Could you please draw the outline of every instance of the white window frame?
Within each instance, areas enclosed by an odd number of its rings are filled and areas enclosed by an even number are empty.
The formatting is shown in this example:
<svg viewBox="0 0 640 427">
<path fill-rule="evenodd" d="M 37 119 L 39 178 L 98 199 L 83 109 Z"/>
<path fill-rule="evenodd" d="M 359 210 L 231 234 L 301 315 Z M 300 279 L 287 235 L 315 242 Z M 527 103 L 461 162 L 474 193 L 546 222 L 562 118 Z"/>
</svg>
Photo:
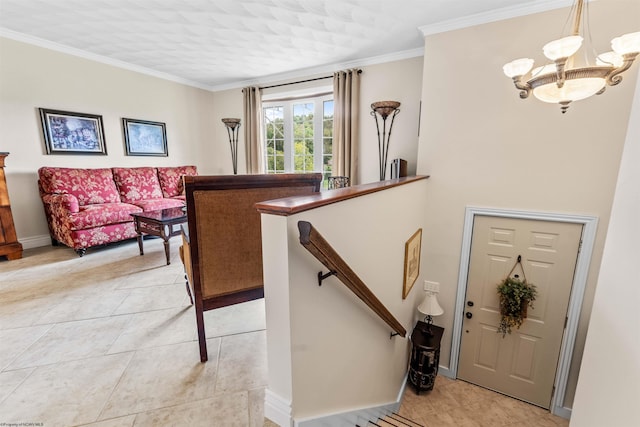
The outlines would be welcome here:
<svg viewBox="0 0 640 427">
<path fill-rule="evenodd" d="M 294 125 L 293 116 L 293 108 L 294 104 L 314 103 L 314 112 L 313 125 L 314 131 L 313 140 L 314 152 L 313 154 L 314 170 L 304 172 L 319 172 L 324 174 L 323 167 L 324 131 L 324 102 L 329 101 L 333 101 L 333 93 L 324 95 L 268 101 L 262 103 L 263 109 L 282 106 L 283 107 L 284 133 L 284 164 L 285 168 L 284 173 L 294 173 L 295 164 L 294 153 L 293 129 Z M 266 146 L 263 155 L 266 165 L 267 155 Z M 263 115 L 262 120 L 265 120 Z"/>
</svg>

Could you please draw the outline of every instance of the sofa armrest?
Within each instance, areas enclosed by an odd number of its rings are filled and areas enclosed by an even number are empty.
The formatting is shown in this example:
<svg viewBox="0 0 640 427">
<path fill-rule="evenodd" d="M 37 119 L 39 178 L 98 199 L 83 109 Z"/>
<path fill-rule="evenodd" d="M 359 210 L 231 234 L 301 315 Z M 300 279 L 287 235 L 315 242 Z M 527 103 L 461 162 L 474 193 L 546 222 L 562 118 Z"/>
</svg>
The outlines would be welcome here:
<svg viewBox="0 0 640 427">
<path fill-rule="evenodd" d="M 78 199 L 74 196 L 70 194 L 46 194 L 42 196 L 42 200 L 45 205 L 48 205 L 49 211 L 58 215 L 64 216 L 70 213 L 75 213 L 79 212 L 79 204 Z"/>
</svg>

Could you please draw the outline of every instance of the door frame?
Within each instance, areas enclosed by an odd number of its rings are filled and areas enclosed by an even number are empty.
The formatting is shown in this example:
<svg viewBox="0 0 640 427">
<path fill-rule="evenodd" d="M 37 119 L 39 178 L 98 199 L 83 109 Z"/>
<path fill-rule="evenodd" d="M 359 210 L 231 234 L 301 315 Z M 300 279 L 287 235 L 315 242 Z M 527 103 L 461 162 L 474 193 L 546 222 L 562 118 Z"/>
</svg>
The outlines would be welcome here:
<svg viewBox="0 0 640 427">
<path fill-rule="evenodd" d="M 552 397 L 550 409 L 551 413 L 569 419 L 571 414 L 571 409 L 563 406 L 579 320 L 597 230 L 598 218 L 593 216 L 501 209 L 466 206 L 455 309 L 453 330 L 449 373 L 452 378 L 457 378 L 457 374 L 463 325 L 464 308 L 467 285 L 474 220 L 476 216 L 485 216 L 582 224 L 583 228 L 581 244 L 577 258 L 567 314 L 567 323 L 563 336 L 554 383 L 555 391 Z"/>
</svg>

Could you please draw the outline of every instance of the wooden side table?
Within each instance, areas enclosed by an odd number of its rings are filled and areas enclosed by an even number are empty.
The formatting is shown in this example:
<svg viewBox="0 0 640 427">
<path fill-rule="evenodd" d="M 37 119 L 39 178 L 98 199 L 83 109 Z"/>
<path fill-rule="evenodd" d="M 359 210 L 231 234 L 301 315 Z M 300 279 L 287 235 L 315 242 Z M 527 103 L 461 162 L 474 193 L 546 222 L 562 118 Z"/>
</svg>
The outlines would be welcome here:
<svg viewBox="0 0 640 427">
<path fill-rule="evenodd" d="M 422 321 L 418 321 L 412 333 L 411 338 L 412 345 L 409 375 L 409 381 L 415 387 L 418 394 L 422 391 L 433 389 L 438 370 L 440 351 L 440 344 L 444 329 L 434 325 L 429 325 Z"/>
<path fill-rule="evenodd" d="M 0 256 L 6 256 L 8 260 L 21 259 L 23 250 L 22 244 L 18 242 L 17 236 L 13 220 L 7 185 L 4 171 L 5 159 L 10 153 L 5 152 L 0 152 Z"/>
<path fill-rule="evenodd" d="M 186 222 L 187 218 L 185 210 L 179 207 L 129 214 L 134 218 L 140 255 L 144 255 L 143 244 L 143 234 L 146 234 L 163 238 L 166 258 L 166 264 L 170 265 L 170 256 L 169 239 L 180 234 L 180 228 L 174 228 L 174 225 L 179 225 Z"/>
</svg>

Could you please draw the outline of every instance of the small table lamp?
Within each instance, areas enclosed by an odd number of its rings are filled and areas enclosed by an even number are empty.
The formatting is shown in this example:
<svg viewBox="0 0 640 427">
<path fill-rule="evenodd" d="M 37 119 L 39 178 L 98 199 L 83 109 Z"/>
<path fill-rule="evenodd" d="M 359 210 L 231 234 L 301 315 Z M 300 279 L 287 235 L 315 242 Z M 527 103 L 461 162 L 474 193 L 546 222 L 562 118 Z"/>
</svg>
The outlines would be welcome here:
<svg viewBox="0 0 640 427">
<path fill-rule="evenodd" d="M 437 316 L 442 315 L 444 311 L 437 301 L 436 293 L 432 291 L 427 291 L 425 297 L 423 301 L 417 308 L 419 312 L 425 315 L 425 322 L 428 326 L 428 328 L 425 332 L 430 335 L 432 335 L 431 328 L 432 323 L 433 325 L 433 316 Z"/>
</svg>

